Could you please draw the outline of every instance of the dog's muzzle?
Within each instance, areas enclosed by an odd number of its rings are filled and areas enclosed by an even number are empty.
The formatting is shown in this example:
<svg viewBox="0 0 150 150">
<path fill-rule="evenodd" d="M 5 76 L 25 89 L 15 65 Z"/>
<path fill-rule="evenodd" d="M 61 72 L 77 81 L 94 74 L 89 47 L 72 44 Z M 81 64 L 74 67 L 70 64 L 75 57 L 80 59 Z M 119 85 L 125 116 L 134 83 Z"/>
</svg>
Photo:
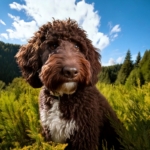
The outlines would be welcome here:
<svg viewBox="0 0 150 150">
<path fill-rule="evenodd" d="M 70 95 L 74 93 L 75 93 L 75 92 L 77 88 L 78 83 L 76 82 L 65 82 L 67 83 L 63 83 L 62 86 L 61 84 L 57 90 L 57 92 L 61 95 L 66 94 Z"/>
</svg>

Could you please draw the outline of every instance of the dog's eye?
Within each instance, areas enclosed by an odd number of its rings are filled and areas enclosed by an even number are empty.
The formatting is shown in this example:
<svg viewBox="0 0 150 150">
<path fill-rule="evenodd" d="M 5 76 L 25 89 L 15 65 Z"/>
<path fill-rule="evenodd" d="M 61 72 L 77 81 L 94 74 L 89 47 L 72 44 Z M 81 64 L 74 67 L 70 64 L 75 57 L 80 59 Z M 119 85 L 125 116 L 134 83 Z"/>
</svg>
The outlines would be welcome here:
<svg viewBox="0 0 150 150">
<path fill-rule="evenodd" d="M 80 49 L 78 45 L 76 43 L 74 46 L 76 50 L 79 50 Z"/>
<path fill-rule="evenodd" d="M 55 50 L 58 46 L 58 44 L 56 43 L 52 43 L 52 45 L 51 43 L 49 47 L 50 49 L 51 50 Z"/>
</svg>

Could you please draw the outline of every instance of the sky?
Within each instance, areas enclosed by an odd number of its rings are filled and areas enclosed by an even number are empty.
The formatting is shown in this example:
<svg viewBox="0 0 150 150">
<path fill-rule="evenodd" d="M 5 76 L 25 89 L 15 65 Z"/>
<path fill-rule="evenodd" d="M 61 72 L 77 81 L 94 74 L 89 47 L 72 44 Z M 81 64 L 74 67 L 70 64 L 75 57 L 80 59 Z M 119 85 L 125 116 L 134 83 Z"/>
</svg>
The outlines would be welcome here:
<svg viewBox="0 0 150 150">
<path fill-rule="evenodd" d="M 103 66 L 106 66 L 123 63 L 127 50 L 131 51 L 132 60 L 135 61 L 138 51 L 143 55 L 145 51 L 150 49 L 150 0 L 0 0 L 0 40 L 6 43 L 21 44 L 19 45 L 26 44 L 27 42 L 39 28 L 41 26 L 49 21 L 51 22 L 52 18 L 59 19 L 63 20 L 69 18 L 76 20 L 81 27 L 87 32 L 88 38 L 92 40 L 93 45 L 98 48 L 100 53 L 102 57 L 101 62 Z"/>
</svg>

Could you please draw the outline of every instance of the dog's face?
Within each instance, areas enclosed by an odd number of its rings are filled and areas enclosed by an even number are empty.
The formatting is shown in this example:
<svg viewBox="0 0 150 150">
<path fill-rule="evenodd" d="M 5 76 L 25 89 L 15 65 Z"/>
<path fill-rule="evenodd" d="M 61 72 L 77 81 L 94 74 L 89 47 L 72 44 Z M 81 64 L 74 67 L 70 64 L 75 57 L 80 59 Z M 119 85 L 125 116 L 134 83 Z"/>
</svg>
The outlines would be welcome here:
<svg viewBox="0 0 150 150">
<path fill-rule="evenodd" d="M 91 83 L 91 69 L 90 62 L 87 60 L 82 52 L 83 47 L 82 49 L 79 44 L 74 41 L 68 41 L 62 40 L 54 41 L 50 40 L 52 41 L 47 41 L 42 44 L 42 49 L 44 49 L 42 56 L 41 54 L 42 60 L 42 65 L 43 63 L 40 73 L 40 78 L 43 84 L 50 90 L 54 92 L 56 92 L 60 94 L 70 94 L 74 93 L 79 85 L 87 85 Z"/>
<path fill-rule="evenodd" d="M 44 25 L 36 32 L 34 37 L 29 41 L 27 45 L 22 46 L 16 56 L 18 64 L 22 71 L 23 76 L 29 82 L 31 86 L 36 87 L 40 87 L 44 84 L 50 91 L 62 94 L 71 94 L 75 92 L 79 87 L 87 86 L 91 84 L 95 84 L 97 81 L 97 76 L 99 72 L 101 67 L 99 62 L 100 56 L 87 37 L 84 30 L 78 27 L 76 22 L 69 19 L 65 21 L 56 20 L 51 23 Z"/>
</svg>

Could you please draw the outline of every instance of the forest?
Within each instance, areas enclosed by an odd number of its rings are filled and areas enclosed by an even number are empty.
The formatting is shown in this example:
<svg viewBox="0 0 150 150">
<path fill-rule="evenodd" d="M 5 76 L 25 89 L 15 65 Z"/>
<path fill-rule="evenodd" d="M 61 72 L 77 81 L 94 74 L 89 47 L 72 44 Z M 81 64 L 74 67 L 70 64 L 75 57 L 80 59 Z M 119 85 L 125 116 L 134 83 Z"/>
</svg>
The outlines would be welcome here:
<svg viewBox="0 0 150 150">
<path fill-rule="evenodd" d="M 124 62 L 121 64 L 117 64 L 113 66 L 108 66 L 102 67 L 102 71 L 99 75 L 99 81 L 96 86 L 102 94 L 106 97 L 113 108 L 116 112 L 119 118 L 125 126 L 126 130 L 124 130 L 113 122 L 111 119 L 113 125 L 118 133 L 122 138 L 121 144 L 125 146 L 125 150 L 150 150 L 150 92 L 150 50 L 146 50 L 143 56 L 139 52 L 134 63 L 132 60 L 132 56 L 130 50 L 127 50 Z M 38 97 L 40 89 L 35 89 L 30 86 L 21 78 L 21 74 L 19 70 L 15 61 L 14 57 L 20 46 L 21 45 L 16 45 L 0 42 L 0 110 L 0 150 L 44 150 L 63 150 L 66 146 L 66 144 L 58 144 L 50 142 L 46 143 L 40 133 L 41 130 L 40 125 L 38 109 Z M 108 150 L 105 146 L 102 150 Z"/>
<path fill-rule="evenodd" d="M 21 45 L 17 45 L 1 42 L 0 40 L 0 80 L 6 83 L 7 84 L 8 84 L 16 77 L 21 76 L 21 74 L 17 65 L 14 57 L 18 50 L 20 46 Z"/>
</svg>

